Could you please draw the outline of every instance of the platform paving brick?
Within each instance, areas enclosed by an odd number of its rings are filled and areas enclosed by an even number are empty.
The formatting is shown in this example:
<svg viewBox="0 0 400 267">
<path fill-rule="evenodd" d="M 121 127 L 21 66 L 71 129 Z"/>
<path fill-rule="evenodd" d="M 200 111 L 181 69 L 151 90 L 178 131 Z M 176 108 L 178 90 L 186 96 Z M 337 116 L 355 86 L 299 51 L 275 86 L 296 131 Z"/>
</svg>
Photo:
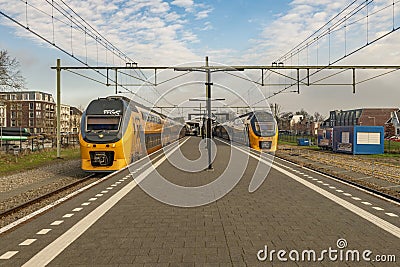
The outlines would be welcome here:
<svg viewBox="0 0 400 267">
<path fill-rule="evenodd" d="M 376 254 L 396 254 L 400 261 L 399 239 L 342 207 L 272 168 L 267 178 L 257 191 L 249 194 L 248 187 L 258 161 L 251 158 L 246 168 L 244 176 L 231 192 L 222 198 L 209 204 L 194 208 L 186 208 L 171 206 L 160 202 L 147 195 L 139 186 L 133 189 L 91 227 L 49 264 L 49 266 L 318 266 L 354 266 L 353 262 L 331 262 L 327 259 L 322 262 L 281 262 L 277 260 L 260 262 L 256 253 L 267 245 L 269 250 L 297 250 L 312 249 L 319 252 L 330 247 L 335 248 L 338 238 L 347 239 L 349 249 L 371 250 Z M 204 171 L 197 173 L 189 173 L 173 168 L 169 162 L 165 162 L 159 166 L 158 171 L 170 181 L 180 185 L 197 186 L 213 181 L 222 173 L 227 160 L 228 147 L 217 141 L 218 151 L 213 172 Z M 345 191 L 381 206 L 394 212 L 400 214 L 398 206 L 388 203 L 384 203 L 356 189 L 340 185 Z M 182 153 L 194 159 L 200 154 L 197 150 L 200 138 L 190 138 L 182 148 Z M 381 265 L 363 261 L 360 266 L 397 266 L 393 264 Z M 17 263 L 23 263 L 24 252 L 17 253 L 21 260 Z M 371 211 L 372 214 L 379 215 L 378 211 Z M 393 223 L 397 222 L 392 218 L 388 218 Z M 311 174 L 322 180 L 317 174 Z M 39 239 L 32 247 L 40 243 Z M 12 232 L 8 238 L 12 240 Z"/>
</svg>

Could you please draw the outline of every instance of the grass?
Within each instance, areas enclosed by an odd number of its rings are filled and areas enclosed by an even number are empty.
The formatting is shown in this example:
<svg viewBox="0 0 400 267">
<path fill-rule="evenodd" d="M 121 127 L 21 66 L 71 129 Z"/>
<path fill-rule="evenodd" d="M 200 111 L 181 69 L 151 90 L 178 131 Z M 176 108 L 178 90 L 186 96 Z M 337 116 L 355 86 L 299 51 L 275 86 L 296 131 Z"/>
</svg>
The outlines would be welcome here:
<svg viewBox="0 0 400 267">
<path fill-rule="evenodd" d="M 385 151 L 391 152 L 395 152 L 399 153 L 400 151 L 400 142 L 390 141 L 389 143 L 389 140 L 385 140 L 384 145 Z"/>
<path fill-rule="evenodd" d="M 398 153 L 386 153 L 385 151 L 385 154 L 377 154 L 367 155 L 363 155 L 364 157 L 373 158 L 400 158 L 400 154 Z"/>
<path fill-rule="evenodd" d="M 4 154 L 0 155 L 0 176 L 8 175 L 14 173 L 27 170 L 36 168 L 58 162 L 58 161 L 63 160 L 76 159 L 80 158 L 80 150 L 78 146 L 74 148 L 67 148 L 61 150 L 61 155 L 62 159 L 57 159 L 57 154 L 56 149 L 48 149 L 16 156 L 12 154 Z"/>
</svg>

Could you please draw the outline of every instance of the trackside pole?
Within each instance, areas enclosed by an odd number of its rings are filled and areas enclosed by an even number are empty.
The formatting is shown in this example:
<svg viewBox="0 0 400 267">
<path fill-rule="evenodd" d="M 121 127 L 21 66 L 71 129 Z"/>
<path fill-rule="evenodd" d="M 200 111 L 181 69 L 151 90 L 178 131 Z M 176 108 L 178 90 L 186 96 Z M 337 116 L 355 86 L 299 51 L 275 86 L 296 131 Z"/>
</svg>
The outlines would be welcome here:
<svg viewBox="0 0 400 267">
<path fill-rule="evenodd" d="M 61 102 L 61 96 L 60 92 L 61 82 L 60 83 L 61 72 L 60 59 L 57 59 L 57 76 L 56 87 L 57 93 L 56 91 L 57 97 L 56 115 L 57 117 L 57 140 L 56 144 L 57 148 L 57 158 L 61 158 L 61 145 L 60 118 L 61 106 L 60 108 Z"/>
<path fill-rule="evenodd" d="M 207 119 L 207 134 L 206 139 L 207 143 L 208 159 L 208 170 L 209 170 L 213 169 L 211 161 L 211 124 L 212 126 L 211 119 L 212 115 L 211 114 L 211 86 L 212 84 L 210 80 L 211 80 L 211 76 L 210 69 L 206 68 L 206 91 Z M 209 66 L 208 61 L 208 57 L 206 57 L 206 67 L 208 67 Z"/>
</svg>

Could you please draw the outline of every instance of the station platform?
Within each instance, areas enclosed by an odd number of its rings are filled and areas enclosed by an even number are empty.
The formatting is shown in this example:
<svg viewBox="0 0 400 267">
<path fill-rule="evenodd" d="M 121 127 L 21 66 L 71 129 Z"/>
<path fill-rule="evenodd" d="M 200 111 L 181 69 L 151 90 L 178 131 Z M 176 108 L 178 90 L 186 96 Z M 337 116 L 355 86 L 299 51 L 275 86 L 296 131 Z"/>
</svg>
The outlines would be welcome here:
<svg viewBox="0 0 400 267">
<path fill-rule="evenodd" d="M 395 260 L 400 261 L 400 206 L 395 203 L 296 165 L 268 155 L 262 156 L 255 152 L 235 144 L 231 145 L 221 140 L 213 139 L 213 151 L 216 151 L 212 170 L 207 169 L 207 160 L 204 140 L 199 137 L 185 137 L 178 143 L 170 145 L 164 155 L 161 150 L 150 157 L 151 162 L 145 159 L 133 164 L 129 169 L 121 171 L 88 190 L 0 236 L 0 266 L 330 266 L 397 266 Z M 191 161 L 185 162 L 181 155 Z"/>
</svg>

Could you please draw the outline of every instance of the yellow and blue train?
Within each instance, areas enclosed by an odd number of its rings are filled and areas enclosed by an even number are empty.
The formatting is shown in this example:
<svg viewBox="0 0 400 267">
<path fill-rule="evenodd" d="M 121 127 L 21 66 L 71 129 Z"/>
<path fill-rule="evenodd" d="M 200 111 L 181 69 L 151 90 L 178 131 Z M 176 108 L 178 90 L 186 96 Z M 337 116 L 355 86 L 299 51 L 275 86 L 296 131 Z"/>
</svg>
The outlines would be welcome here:
<svg viewBox="0 0 400 267">
<path fill-rule="evenodd" d="M 110 172 L 118 170 L 125 167 L 130 163 L 142 157 L 159 149 L 163 146 L 178 139 L 183 135 L 182 131 L 183 125 L 153 110 L 149 109 L 122 96 L 108 96 L 110 97 L 100 98 L 91 101 L 82 116 L 80 133 L 79 137 L 81 152 L 81 166 L 84 171 L 93 172 Z"/>
<path fill-rule="evenodd" d="M 271 113 L 266 111 L 254 111 L 241 115 L 234 119 L 218 125 L 214 127 L 214 135 L 224 139 L 240 143 L 249 146 L 254 149 L 265 152 L 272 153 L 277 150 L 278 136 L 278 129 L 276 121 Z"/>
</svg>

